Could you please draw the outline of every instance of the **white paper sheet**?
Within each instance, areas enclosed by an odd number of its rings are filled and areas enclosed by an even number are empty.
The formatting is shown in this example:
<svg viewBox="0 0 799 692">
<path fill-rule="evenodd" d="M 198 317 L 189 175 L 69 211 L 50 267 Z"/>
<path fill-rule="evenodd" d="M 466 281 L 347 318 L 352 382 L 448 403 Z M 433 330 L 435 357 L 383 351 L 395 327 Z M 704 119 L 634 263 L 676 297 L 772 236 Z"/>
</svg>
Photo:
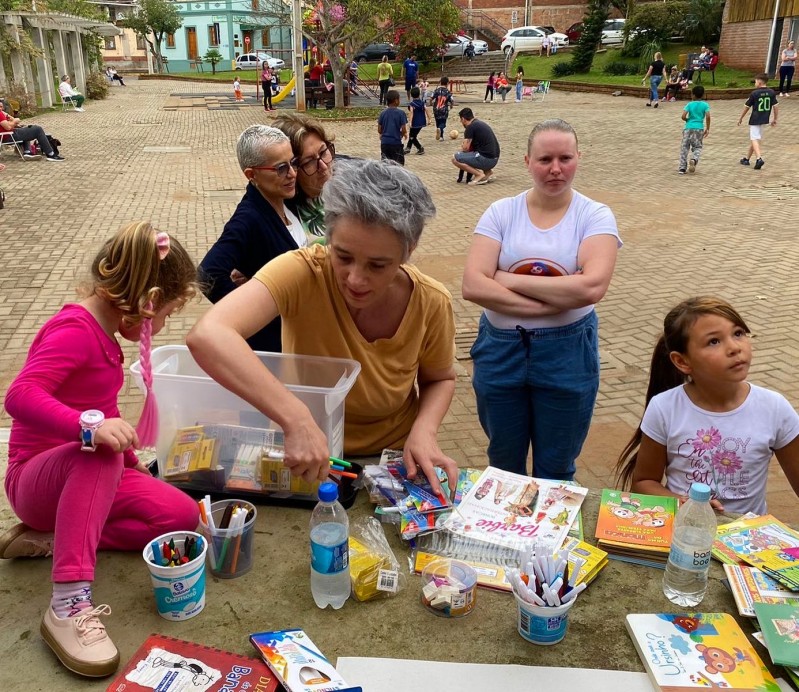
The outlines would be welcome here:
<svg viewBox="0 0 799 692">
<path fill-rule="evenodd" d="M 577 690 L 590 690 L 594 692 L 653 692 L 653 686 L 645 673 L 588 669 L 510 665 L 458 663 L 378 658 L 339 657 L 336 669 L 350 685 L 361 685 L 364 692 L 388 692 L 392 690 L 407 692 L 439 692 L 456 689 L 460 692 L 482 692 L 499 689 L 503 692 L 530 692 L 537 689 L 545 689 L 549 692 L 573 692 Z"/>
</svg>

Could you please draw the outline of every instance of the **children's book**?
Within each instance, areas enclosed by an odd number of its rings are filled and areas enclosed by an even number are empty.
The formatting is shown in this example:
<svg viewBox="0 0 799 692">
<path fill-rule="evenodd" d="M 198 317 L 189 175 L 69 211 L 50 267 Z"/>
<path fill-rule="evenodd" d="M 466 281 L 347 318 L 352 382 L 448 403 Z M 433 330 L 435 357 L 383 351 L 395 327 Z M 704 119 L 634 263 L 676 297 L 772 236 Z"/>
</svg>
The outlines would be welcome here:
<svg viewBox="0 0 799 692">
<path fill-rule="evenodd" d="M 799 591 L 799 533 L 791 529 L 770 514 L 742 520 L 719 527 L 717 534 L 717 541 L 734 553 L 736 557 L 750 565 L 758 568 L 792 591 Z"/>
<path fill-rule="evenodd" d="M 786 666 L 784 668 L 789 677 L 794 684 L 795 687 L 799 687 L 799 668 Z M 759 630 L 752 633 L 752 637 L 767 649 L 765 638 Z"/>
<path fill-rule="evenodd" d="M 787 589 L 759 569 L 745 565 L 739 565 L 723 564 L 724 568 L 739 614 L 748 617 L 755 617 L 754 603 L 769 603 L 799 606 L 799 594 Z"/>
<path fill-rule="evenodd" d="M 759 515 L 752 513 L 743 514 L 738 520 L 717 526 L 717 536 L 713 544 L 711 553 L 712 557 L 723 564 L 740 565 L 746 564 L 733 550 L 720 540 L 720 536 L 733 532 L 747 525 L 747 520 L 757 518 Z"/>
<path fill-rule="evenodd" d="M 302 629 L 279 630 L 251 634 L 249 639 L 288 692 L 331 692 L 335 691 L 362 692 L 361 687 L 352 687 L 348 685 Z"/>
<path fill-rule="evenodd" d="M 456 535 L 514 549 L 521 549 L 535 542 L 560 546 L 568 533 L 587 493 L 587 489 L 566 483 L 529 477 L 504 471 L 496 468 L 487 467 L 478 480 L 444 522 L 444 528 Z"/>
<path fill-rule="evenodd" d="M 158 634 L 152 634 L 145 641 L 114 680 L 107 688 L 107 692 L 134 692 L 138 691 L 179 692 L 220 692 L 224 690 L 241 689 L 261 690 L 265 692 L 279 692 L 284 690 L 275 676 L 262 661 L 219 649 Z"/>
<path fill-rule="evenodd" d="M 625 558 L 635 563 L 639 558 L 656 564 L 667 562 L 674 522 L 678 505 L 678 498 L 668 496 L 656 496 L 609 489 L 604 489 L 602 493 L 595 535 L 598 545 L 609 553 L 611 558 L 618 559 Z"/>
<path fill-rule="evenodd" d="M 722 688 L 730 692 L 779 692 L 780 688 L 733 617 L 727 613 L 692 613 L 688 614 L 632 614 L 626 616 L 626 625 L 638 653 L 655 688 L 664 692 L 680 692 L 699 689 Z"/>
<path fill-rule="evenodd" d="M 765 642 L 772 660 L 775 664 L 793 667 L 799 667 L 799 605 L 755 603 L 754 608 Z"/>
</svg>

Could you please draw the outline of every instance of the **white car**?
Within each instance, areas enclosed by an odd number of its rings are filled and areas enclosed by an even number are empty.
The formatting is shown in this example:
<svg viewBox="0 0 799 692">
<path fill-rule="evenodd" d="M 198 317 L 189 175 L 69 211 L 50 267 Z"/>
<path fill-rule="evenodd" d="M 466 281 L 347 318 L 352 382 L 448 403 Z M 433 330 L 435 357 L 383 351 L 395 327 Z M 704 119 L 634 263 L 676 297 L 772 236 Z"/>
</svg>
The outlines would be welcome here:
<svg viewBox="0 0 799 692">
<path fill-rule="evenodd" d="M 615 44 L 622 43 L 624 39 L 625 19 L 613 19 L 611 20 L 606 20 L 603 27 L 600 41 L 602 45 Z"/>
<path fill-rule="evenodd" d="M 531 52 L 540 50 L 544 36 L 548 35 L 550 39 L 556 41 L 558 46 L 560 47 L 569 45 L 569 39 L 565 34 L 559 33 L 551 33 L 539 26 L 525 26 L 512 29 L 505 35 L 500 46 L 502 50 L 506 55 L 511 49 L 516 52 Z"/>
<path fill-rule="evenodd" d="M 276 58 L 267 53 L 247 53 L 236 57 L 236 70 L 249 69 L 261 69 L 264 61 L 266 61 L 270 69 L 282 69 L 286 66 L 282 59 Z"/>
<path fill-rule="evenodd" d="M 476 56 L 488 52 L 488 45 L 485 41 L 472 39 L 466 36 L 457 35 L 453 41 L 446 44 L 446 51 L 443 57 L 462 57 L 469 42 L 471 40 Z"/>
</svg>

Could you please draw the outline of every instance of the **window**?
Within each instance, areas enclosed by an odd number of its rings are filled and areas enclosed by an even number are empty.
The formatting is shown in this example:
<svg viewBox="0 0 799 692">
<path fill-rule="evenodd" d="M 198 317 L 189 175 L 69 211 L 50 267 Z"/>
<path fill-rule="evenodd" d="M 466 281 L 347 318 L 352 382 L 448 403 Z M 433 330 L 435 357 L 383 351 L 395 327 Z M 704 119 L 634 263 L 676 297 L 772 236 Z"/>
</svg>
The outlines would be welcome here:
<svg viewBox="0 0 799 692">
<path fill-rule="evenodd" d="M 104 37 L 104 49 L 109 50 L 115 50 L 115 37 L 111 36 L 106 36 L 108 37 Z"/>
<path fill-rule="evenodd" d="M 208 26 L 208 42 L 209 46 L 215 47 L 220 45 L 221 41 L 220 23 L 215 23 Z"/>
<path fill-rule="evenodd" d="M 146 50 L 146 44 L 144 39 L 141 35 L 137 34 L 136 35 L 136 44 L 137 50 L 142 50 L 142 51 Z"/>
<path fill-rule="evenodd" d="M 270 44 L 270 28 L 264 28 L 261 33 L 261 47 L 268 47 Z"/>
<path fill-rule="evenodd" d="M 172 33 L 166 35 L 166 44 L 167 48 L 175 48 L 175 38 L 174 34 L 170 34 Z"/>
</svg>

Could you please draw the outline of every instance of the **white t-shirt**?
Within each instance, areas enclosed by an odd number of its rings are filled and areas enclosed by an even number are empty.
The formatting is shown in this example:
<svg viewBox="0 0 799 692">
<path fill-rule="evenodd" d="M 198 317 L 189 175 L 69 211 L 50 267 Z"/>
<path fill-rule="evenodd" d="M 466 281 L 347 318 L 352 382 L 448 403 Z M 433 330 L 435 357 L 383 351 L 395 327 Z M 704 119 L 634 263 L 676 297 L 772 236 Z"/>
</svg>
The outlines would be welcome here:
<svg viewBox="0 0 799 692">
<path fill-rule="evenodd" d="M 67 81 L 62 81 L 59 85 L 59 91 L 62 98 L 70 97 L 75 95 L 79 92 L 74 91 L 71 85 Z"/>
<path fill-rule="evenodd" d="M 729 412 L 710 412 L 696 406 L 685 392 L 683 385 L 654 396 L 646 409 L 641 425 L 644 434 L 667 449 L 666 488 L 680 495 L 687 495 L 691 483 L 695 481 L 708 484 L 727 510 L 738 513 L 752 512 L 766 514 L 766 485 L 769 463 L 774 451 L 786 446 L 799 435 L 799 415 L 781 394 L 750 384 L 750 392 L 742 405 Z"/>
<path fill-rule="evenodd" d="M 297 244 L 299 248 L 307 247 L 308 241 L 303 225 L 297 216 L 290 210 L 284 206 L 284 213 L 289 222 L 287 225 L 287 229 Z"/>
<path fill-rule="evenodd" d="M 576 273 L 579 246 L 584 239 L 596 235 L 608 234 L 618 238 L 618 247 L 622 246 L 614 215 L 607 206 L 590 199 L 576 191 L 572 191 L 572 201 L 565 215 L 555 226 L 545 230 L 537 227 L 531 221 L 527 207 L 527 191 L 514 197 L 498 200 L 489 207 L 477 223 L 475 232 L 501 242 L 498 269 L 514 273 L 557 277 Z M 501 329 L 513 329 L 518 325 L 527 329 L 563 326 L 574 323 L 592 311 L 593 305 L 565 311 L 555 315 L 536 318 L 518 318 L 486 309 L 485 314 L 491 325 Z"/>
</svg>

